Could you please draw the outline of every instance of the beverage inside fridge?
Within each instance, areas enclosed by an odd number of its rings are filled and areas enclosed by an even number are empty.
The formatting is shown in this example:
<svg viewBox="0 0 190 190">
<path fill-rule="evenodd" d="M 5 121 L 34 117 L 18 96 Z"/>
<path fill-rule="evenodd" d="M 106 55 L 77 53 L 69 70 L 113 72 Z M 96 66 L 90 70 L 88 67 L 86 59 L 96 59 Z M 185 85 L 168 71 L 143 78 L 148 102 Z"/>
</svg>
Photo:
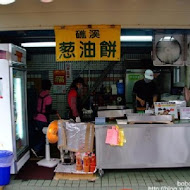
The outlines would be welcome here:
<svg viewBox="0 0 190 190">
<path fill-rule="evenodd" d="M 13 152 L 14 156 L 14 161 L 11 167 L 11 173 L 13 174 L 17 173 L 24 164 L 30 157 L 29 148 L 27 119 L 26 84 L 26 50 L 12 44 L 0 44 L 0 116 L 1 120 L 0 129 L 0 150 L 8 150 Z"/>
</svg>

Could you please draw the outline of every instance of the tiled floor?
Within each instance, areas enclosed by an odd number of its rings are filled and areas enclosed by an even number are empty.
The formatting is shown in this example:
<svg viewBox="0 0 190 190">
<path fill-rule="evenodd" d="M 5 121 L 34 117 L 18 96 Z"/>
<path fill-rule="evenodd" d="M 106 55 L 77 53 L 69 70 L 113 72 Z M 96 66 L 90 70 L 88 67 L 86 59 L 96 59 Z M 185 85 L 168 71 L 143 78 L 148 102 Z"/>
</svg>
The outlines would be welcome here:
<svg viewBox="0 0 190 190">
<path fill-rule="evenodd" d="M 99 176 L 95 182 L 91 182 L 84 180 L 84 181 L 56 180 L 30 180 L 26 181 L 18 180 L 14 180 L 14 176 L 11 176 L 11 180 L 10 184 L 5 187 L 4 190 L 119 190 L 123 189 L 142 190 L 190 190 L 190 168 L 177 168 L 175 169 L 156 169 L 122 170 L 104 170 L 105 174 L 101 179 Z"/>
</svg>

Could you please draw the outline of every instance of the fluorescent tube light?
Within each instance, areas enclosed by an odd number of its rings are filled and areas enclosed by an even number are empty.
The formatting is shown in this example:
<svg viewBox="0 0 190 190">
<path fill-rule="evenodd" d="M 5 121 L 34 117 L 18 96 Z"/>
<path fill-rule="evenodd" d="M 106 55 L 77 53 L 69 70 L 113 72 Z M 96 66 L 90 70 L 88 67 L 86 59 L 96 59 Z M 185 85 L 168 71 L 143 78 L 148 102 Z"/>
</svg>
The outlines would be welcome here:
<svg viewBox="0 0 190 190">
<path fill-rule="evenodd" d="M 49 3 L 54 1 L 52 0 L 41 0 L 41 2 L 45 3 Z"/>
<path fill-rule="evenodd" d="M 10 4 L 15 2 L 15 0 L 0 0 L 0 3 L 1 5 L 5 5 Z"/>
<path fill-rule="evenodd" d="M 55 47 L 56 46 L 56 42 L 30 42 L 28 43 L 21 43 L 21 46 L 26 47 Z"/>
<path fill-rule="evenodd" d="M 152 40 L 152 36 L 120 36 L 120 41 L 123 42 L 151 42 Z M 27 43 L 21 43 L 21 46 L 26 47 L 54 47 L 56 46 L 56 42 L 29 42 Z"/>
<path fill-rule="evenodd" d="M 123 42 L 151 42 L 152 40 L 152 36 L 120 36 L 120 41 Z"/>
<path fill-rule="evenodd" d="M 22 103 L 23 105 L 22 101 L 23 103 L 22 98 L 22 91 L 21 86 L 22 88 L 21 82 L 21 78 L 16 78 L 15 76 L 14 80 L 15 92 L 17 93 L 16 96 L 16 102 L 15 100 L 17 111 L 17 125 L 18 123 L 17 130 L 19 131 L 17 131 L 20 138 L 23 139 L 23 115 L 22 113 L 23 109 L 22 111 L 23 106 Z"/>
</svg>

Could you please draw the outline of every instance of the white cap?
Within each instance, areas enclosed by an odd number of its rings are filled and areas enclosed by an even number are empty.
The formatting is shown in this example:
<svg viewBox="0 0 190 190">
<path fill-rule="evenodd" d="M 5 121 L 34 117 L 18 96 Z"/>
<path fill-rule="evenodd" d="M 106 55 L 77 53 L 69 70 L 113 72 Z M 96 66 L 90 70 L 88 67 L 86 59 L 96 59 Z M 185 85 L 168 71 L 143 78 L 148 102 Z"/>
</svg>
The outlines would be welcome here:
<svg viewBox="0 0 190 190">
<path fill-rule="evenodd" d="M 148 69 L 149 70 L 146 70 L 144 75 L 146 79 L 153 80 L 154 78 L 154 76 L 153 71 Z"/>
</svg>

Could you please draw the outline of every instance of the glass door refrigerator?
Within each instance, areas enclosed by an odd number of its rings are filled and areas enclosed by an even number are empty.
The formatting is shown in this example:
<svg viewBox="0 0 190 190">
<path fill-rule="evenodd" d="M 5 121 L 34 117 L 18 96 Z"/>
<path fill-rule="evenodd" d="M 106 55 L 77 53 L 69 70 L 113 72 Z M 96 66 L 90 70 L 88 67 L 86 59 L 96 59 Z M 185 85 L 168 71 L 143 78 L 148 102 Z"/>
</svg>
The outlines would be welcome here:
<svg viewBox="0 0 190 190">
<path fill-rule="evenodd" d="M 0 150 L 8 150 L 13 152 L 14 156 L 14 161 L 11 167 L 11 173 L 13 174 L 17 173 L 20 169 L 30 157 L 28 135 L 27 117 L 26 82 L 26 51 L 19 47 L 12 44 L 0 44 L 0 124 Z"/>
</svg>

